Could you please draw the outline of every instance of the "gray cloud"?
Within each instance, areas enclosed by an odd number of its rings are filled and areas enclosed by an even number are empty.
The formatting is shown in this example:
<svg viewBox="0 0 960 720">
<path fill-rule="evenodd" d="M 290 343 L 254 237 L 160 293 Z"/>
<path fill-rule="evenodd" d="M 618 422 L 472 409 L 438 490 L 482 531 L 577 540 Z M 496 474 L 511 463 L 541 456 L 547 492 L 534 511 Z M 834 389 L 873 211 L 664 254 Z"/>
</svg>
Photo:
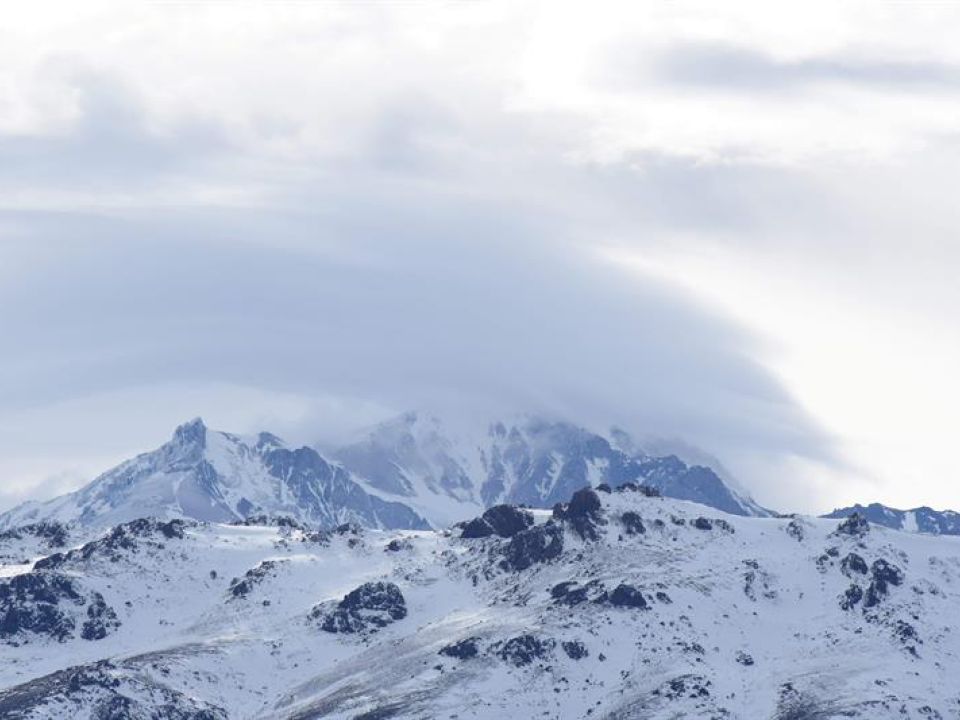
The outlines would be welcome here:
<svg viewBox="0 0 960 720">
<path fill-rule="evenodd" d="M 392 105 L 360 153 L 331 163 L 311 158 L 278 174 L 268 158 L 242 158 L 215 132 L 206 135 L 189 126 L 158 140 L 129 96 L 107 91 L 95 101 L 72 135 L 13 150 L 5 143 L 2 183 L 81 191 L 91 186 L 121 193 L 190 177 L 192 182 L 269 184 L 265 202 L 255 207 L 140 206 L 123 209 L 0 212 L 3 262 L 16 269 L 0 287 L 0 334 L 9 348 L 0 367 L 0 401 L 9 424 L 25 414 L 41 427 L 45 407 L 143 388 L 225 384 L 305 397 L 333 396 L 394 412 L 418 406 L 482 414 L 531 411 L 562 415 L 600 428 L 612 424 L 699 444 L 737 470 L 739 458 L 799 455 L 836 463 L 831 442 L 755 359 L 757 342 L 740 328 L 656 280 L 618 274 L 592 255 L 599 237 L 610 235 L 642 247 L 664 229 L 750 226 L 745 207 L 751 188 L 776 186 L 762 169 L 720 170 L 652 157 L 641 173 L 612 169 L 577 172 L 541 151 L 524 126 L 481 131 L 457 126 L 453 115 L 416 99 Z M 112 418 L 87 418 L 75 432 L 95 445 Z M 523 162 L 503 163 L 501 133 L 507 133 Z M 131 407 L 124 422 L 136 427 L 147 408 Z M 312 417 L 319 433 L 337 419 Z M 778 490 L 768 488 L 762 499 L 775 503 Z M 53 160 L 63 158 L 65 171 L 57 174 Z"/>
<path fill-rule="evenodd" d="M 0 136 L 0 182 L 19 188 L 32 187 L 43 190 L 81 187 L 88 192 L 144 189 L 165 176 L 210 171 L 204 164 L 233 150 L 222 131 L 207 123 L 193 121 L 165 131 L 148 127 L 148 120 L 132 91 L 107 75 L 73 69 L 69 75 L 68 86 L 76 93 L 78 118 L 69 131 L 59 135 L 23 136 Z"/>
<path fill-rule="evenodd" d="M 784 61 L 750 48 L 722 43 L 673 43 L 657 57 L 648 71 L 660 81 L 672 84 L 752 92 L 793 92 L 802 86 L 823 83 L 837 83 L 903 90 L 953 89 L 960 85 L 960 67 L 937 62 L 912 62 L 878 59 L 859 59 L 854 56 L 827 56 Z"/>
</svg>

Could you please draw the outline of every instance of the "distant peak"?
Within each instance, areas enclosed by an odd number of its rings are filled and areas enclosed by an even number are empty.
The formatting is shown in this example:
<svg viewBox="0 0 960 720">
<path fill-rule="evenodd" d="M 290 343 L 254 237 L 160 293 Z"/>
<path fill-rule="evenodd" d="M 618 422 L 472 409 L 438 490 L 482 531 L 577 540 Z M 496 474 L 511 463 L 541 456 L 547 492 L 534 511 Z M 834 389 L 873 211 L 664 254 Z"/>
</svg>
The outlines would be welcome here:
<svg viewBox="0 0 960 720">
<path fill-rule="evenodd" d="M 279 437 L 268 432 L 260 432 L 257 437 L 256 447 L 261 450 L 265 448 L 284 448 L 284 442 Z"/>
<path fill-rule="evenodd" d="M 197 417 L 178 426 L 174 432 L 173 438 L 174 442 L 181 444 L 198 444 L 203 445 L 205 442 L 207 429 L 201 417 Z"/>
</svg>

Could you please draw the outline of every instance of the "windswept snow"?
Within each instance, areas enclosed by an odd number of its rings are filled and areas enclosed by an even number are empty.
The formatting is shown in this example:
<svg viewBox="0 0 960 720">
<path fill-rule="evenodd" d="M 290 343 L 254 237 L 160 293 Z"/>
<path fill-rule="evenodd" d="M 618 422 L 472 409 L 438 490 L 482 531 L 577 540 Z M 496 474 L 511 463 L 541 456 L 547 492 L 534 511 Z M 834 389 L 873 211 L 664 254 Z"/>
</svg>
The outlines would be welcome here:
<svg viewBox="0 0 960 720">
<path fill-rule="evenodd" d="M 71 718 L 97 718 L 107 703 L 135 702 L 154 712 L 162 701 L 186 718 L 487 718 L 518 717 L 571 718 L 958 718 L 960 691 L 955 682 L 960 646 L 955 608 L 960 600 L 960 539 L 894 531 L 866 523 L 808 518 L 745 518 L 627 488 L 611 492 L 581 491 L 555 511 L 536 510 L 534 525 L 511 527 L 504 537 L 460 538 L 460 531 L 379 531 L 349 526 L 325 533 L 288 519 L 243 525 L 139 522 L 85 538 L 76 536 L 24 578 L 70 577 L 84 598 L 100 596 L 119 623 L 94 640 L 76 633 L 59 643 L 38 626 L 3 635 L 0 671 L 0 717 L 56 718 L 69 706 Z M 11 601 L 0 576 L 0 604 L 23 617 L 41 607 L 28 594 Z M 80 622 L 90 605 L 65 599 L 50 608 Z M 337 613 L 349 619 L 337 632 L 324 630 L 324 618 Z"/>
</svg>

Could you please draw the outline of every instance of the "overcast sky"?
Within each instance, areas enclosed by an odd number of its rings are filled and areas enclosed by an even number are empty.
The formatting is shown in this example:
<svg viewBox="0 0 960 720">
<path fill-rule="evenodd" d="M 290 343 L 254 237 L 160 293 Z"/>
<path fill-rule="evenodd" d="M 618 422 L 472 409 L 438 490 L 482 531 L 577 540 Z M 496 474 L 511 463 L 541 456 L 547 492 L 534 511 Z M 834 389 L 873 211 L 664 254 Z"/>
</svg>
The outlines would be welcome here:
<svg viewBox="0 0 960 720">
<path fill-rule="evenodd" d="M 954 196 L 960 181 L 960 6 L 902 3 L 613 4 L 221 2 L 29 3 L 3 13 L 0 31 L 0 508 L 69 490 L 120 460 L 161 443 L 177 423 L 201 414 L 211 426 L 241 432 L 268 429 L 302 443 L 335 436 L 405 409 L 423 407 L 480 416 L 533 411 L 692 443 L 719 458 L 761 502 L 780 509 L 820 512 L 854 501 L 960 507 L 954 476 L 954 436 L 960 425 L 960 282 L 960 208 Z"/>
</svg>

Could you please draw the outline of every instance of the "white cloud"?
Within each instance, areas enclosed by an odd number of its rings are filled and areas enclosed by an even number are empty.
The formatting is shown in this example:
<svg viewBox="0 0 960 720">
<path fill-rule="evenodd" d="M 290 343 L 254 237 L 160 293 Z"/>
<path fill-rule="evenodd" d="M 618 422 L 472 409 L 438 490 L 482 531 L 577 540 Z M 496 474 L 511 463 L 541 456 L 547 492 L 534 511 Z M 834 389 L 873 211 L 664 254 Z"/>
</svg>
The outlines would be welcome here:
<svg viewBox="0 0 960 720">
<path fill-rule="evenodd" d="M 878 495 L 901 503 L 950 502 L 946 428 L 955 424 L 953 317 L 956 307 L 955 117 L 960 113 L 954 7 L 833 4 L 778 5 L 626 4 L 613 6 L 481 4 L 140 4 L 102 3 L 27 5 L 10 14 L 0 39 L 0 288 L 13 314 L 0 327 L 17 342 L 0 367 L 8 421 L 46 406 L 46 423 L 69 396 L 100 397 L 131 387 L 224 382 L 275 397 L 347 396 L 390 409 L 474 381 L 484 394 L 515 395 L 522 383 L 495 383 L 512 370 L 529 392 L 522 400 L 662 429 L 701 442 L 741 473 L 767 502 L 807 503 L 806 510 L 863 498 L 870 488 L 847 479 L 854 471 L 877 483 Z M 573 319 L 584 327 L 570 354 L 555 335 Z M 384 336 L 398 349 L 399 363 L 369 361 Z M 297 358 L 264 353 L 254 328 Z M 592 257 L 612 247 L 620 266 L 595 266 Z M 331 338 L 346 355 L 342 365 L 321 348 Z M 895 412 L 884 412 L 870 401 L 882 388 Z M 780 470 L 798 477 L 795 488 L 769 479 Z M 639 289 L 623 278 L 640 265 Z M 563 357 L 554 374 L 538 371 Z M 493 347 L 490 365 L 475 359 Z M 624 326 L 641 333 L 624 341 Z"/>
</svg>

